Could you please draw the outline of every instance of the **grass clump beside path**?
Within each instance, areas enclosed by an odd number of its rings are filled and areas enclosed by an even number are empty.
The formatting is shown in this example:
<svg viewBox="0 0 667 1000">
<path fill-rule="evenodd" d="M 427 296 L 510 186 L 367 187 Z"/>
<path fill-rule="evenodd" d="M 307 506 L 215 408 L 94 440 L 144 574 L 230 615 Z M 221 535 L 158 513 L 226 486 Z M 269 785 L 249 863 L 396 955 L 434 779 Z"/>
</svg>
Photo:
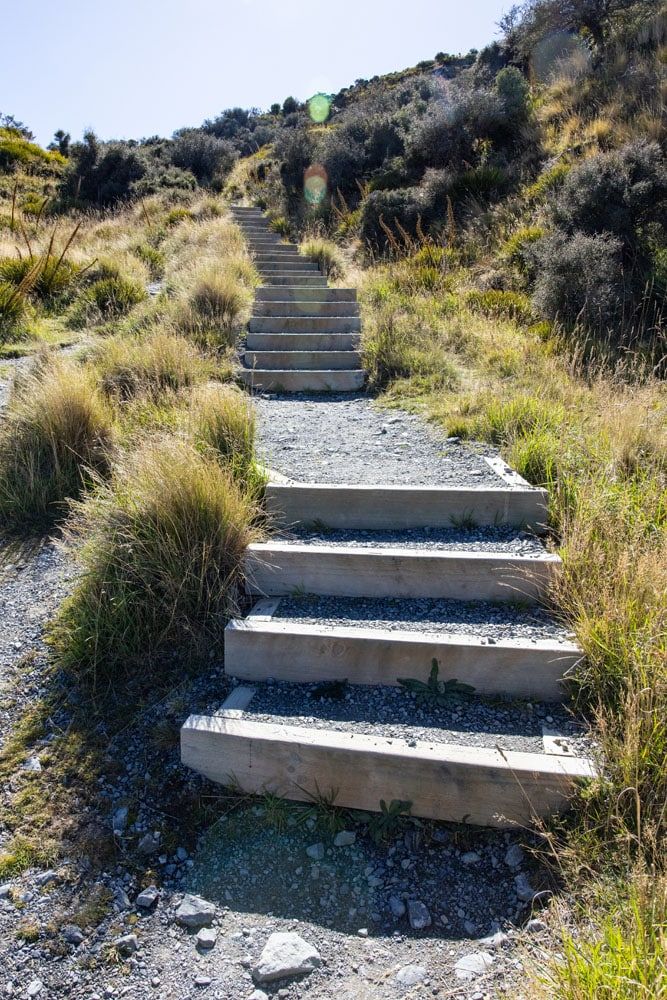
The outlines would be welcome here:
<svg viewBox="0 0 667 1000">
<path fill-rule="evenodd" d="M 73 362 L 45 356 L 37 365 L 32 374 L 22 377 L 15 388 L 0 426 L 0 525 L 4 530 L 13 531 L 48 526 L 64 514 L 66 501 L 79 496 L 94 475 L 103 476 L 109 469 L 113 440 L 113 417 L 109 407 L 95 386 L 90 374 Z"/>
<path fill-rule="evenodd" d="M 253 535 L 254 503 L 215 458 L 200 454 L 190 442 L 169 436 L 147 440 L 142 446 L 119 461 L 109 484 L 100 483 L 96 491 L 77 505 L 67 534 L 85 573 L 71 597 L 64 604 L 52 628 L 51 637 L 58 663 L 86 677 L 95 687 L 113 685 L 130 676 L 141 662 L 144 680 L 150 675 L 146 664 L 154 664 L 177 648 L 180 656 L 194 658 L 204 647 L 220 641 L 225 623 L 235 607 L 241 579 L 241 557 Z M 163 682 L 169 671 L 160 672 Z"/>
<path fill-rule="evenodd" d="M 118 400 L 128 399 L 138 395 L 145 395 L 156 401 L 164 394 L 174 393 L 193 385 L 213 374 L 215 370 L 214 363 L 202 355 L 184 338 L 156 330 L 147 336 L 118 336 L 102 342 L 91 354 L 90 361 L 96 372 L 104 392 Z"/>
</svg>

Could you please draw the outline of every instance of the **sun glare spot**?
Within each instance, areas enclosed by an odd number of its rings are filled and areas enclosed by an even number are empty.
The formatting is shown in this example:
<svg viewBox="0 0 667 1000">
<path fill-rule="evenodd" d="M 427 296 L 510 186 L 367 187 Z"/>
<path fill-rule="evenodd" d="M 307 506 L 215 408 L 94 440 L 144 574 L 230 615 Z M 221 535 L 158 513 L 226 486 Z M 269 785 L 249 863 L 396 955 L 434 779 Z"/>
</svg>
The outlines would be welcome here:
<svg viewBox="0 0 667 1000">
<path fill-rule="evenodd" d="M 320 164 L 313 164 L 304 172 L 304 195 L 307 202 L 311 205 L 315 206 L 320 205 L 326 196 L 328 183 L 328 177 L 326 169 Z"/>
<path fill-rule="evenodd" d="M 323 93 L 318 93 L 309 99 L 308 104 L 308 108 L 309 114 L 313 122 L 320 124 L 326 121 L 330 114 L 331 104 L 331 100 L 329 96 Z"/>
</svg>

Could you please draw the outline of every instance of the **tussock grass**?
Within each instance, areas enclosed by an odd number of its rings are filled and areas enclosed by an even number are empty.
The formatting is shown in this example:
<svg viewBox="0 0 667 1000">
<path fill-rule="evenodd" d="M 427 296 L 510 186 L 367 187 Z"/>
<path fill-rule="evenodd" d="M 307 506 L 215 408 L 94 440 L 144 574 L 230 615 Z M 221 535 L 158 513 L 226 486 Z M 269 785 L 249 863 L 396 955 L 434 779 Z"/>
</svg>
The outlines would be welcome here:
<svg viewBox="0 0 667 1000">
<path fill-rule="evenodd" d="M 331 241 L 320 237 L 309 237 L 299 245 L 299 251 L 302 256 L 313 263 L 317 263 L 323 274 L 335 281 L 344 279 L 346 269 L 343 256 L 339 247 Z"/>
<path fill-rule="evenodd" d="M 169 656 L 175 648 L 186 658 L 194 659 L 212 643 L 220 643 L 227 619 L 235 609 L 241 581 L 241 557 L 253 534 L 254 504 L 215 458 L 200 453 L 188 442 L 168 435 L 149 439 L 134 452 L 119 459 L 110 483 L 99 482 L 94 493 L 76 505 L 66 534 L 84 572 L 80 582 L 57 616 L 50 634 L 58 663 L 84 677 L 95 689 L 115 684 L 133 674 L 139 663 L 145 680 L 165 679 L 177 666 Z"/>
<path fill-rule="evenodd" d="M 175 313 L 175 322 L 178 328 L 200 344 L 231 347 L 235 341 L 237 320 L 248 302 L 248 296 L 240 282 L 227 272 L 224 267 L 211 266 L 196 277 L 185 301 L 180 304 Z"/>
<path fill-rule="evenodd" d="M 105 393 L 120 400 L 144 394 L 157 402 L 164 393 L 175 393 L 205 379 L 215 372 L 215 364 L 202 355 L 184 338 L 155 330 L 146 337 L 139 334 L 127 337 L 118 336 L 105 341 L 90 354 L 90 362 L 98 375 L 101 387 Z"/>
<path fill-rule="evenodd" d="M 214 453 L 230 469 L 235 480 L 255 493 L 262 486 L 263 478 L 256 465 L 255 448 L 256 415 L 249 397 L 235 387 L 209 383 L 195 388 L 190 397 L 188 416 L 188 430 L 197 447 Z"/>
<path fill-rule="evenodd" d="M 78 497 L 89 484 L 93 475 L 104 475 L 108 470 L 113 439 L 113 421 L 110 409 L 96 388 L 89 374 L 74 363 L 44 355 L 32 372 L 17 383 L 0 428 L 0 524 L 6 530 L 16 530 L 50 524 L 64 515 L 66 500 Z"/>
</svg>

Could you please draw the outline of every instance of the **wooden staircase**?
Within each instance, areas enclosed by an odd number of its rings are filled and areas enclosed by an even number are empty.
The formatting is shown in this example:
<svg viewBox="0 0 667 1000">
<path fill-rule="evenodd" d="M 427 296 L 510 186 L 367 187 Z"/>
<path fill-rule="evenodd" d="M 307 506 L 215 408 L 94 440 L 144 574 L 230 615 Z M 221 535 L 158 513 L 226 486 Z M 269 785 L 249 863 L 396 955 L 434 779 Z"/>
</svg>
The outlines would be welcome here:
<svg viewBox="0 0 667 1000">
<path fill-rule="evenodd" d="M 363 388 L 365 377 L 358 348 L 361 326 L 355 289 L 330 288 L 318 265 L 305 260 L 294 244 L 283 242 L 269 227 L 268 221 L 259 209 L 235 207 L 230 211 L 243 231 L 256 266 L 264 282 L 257 290 L 243 358 L 242 377 L 248 388 L 275 392 L 353 392 Z"/>
<path fill-rule="evenodd" d="M 411 548 L 401 543 L 402 533 L 413 528 L 446 529 L 464 512 L 479 526 L 500 525 L 538 530 L 546 519 L 546 496 L 492 459 L 498 477 L 498 487 L 460 490 L 442 487 L 337 485 L 289 482 L 277 475 L 267 488 L 267 503 L 277 529 L 290 525 L 296 537 L 283 534 L 249 547 L 246 560 L 247 592 L 260 598 L 247 618 L 230 621 L 225 634 L 225 673 L 242 681 L 215 716 L 191 716 L 182 728 L 182 761 L 218 783 L 233 784 L 250 793 L 270 792 L 299 801 L 335 790 L 337 806 L 377 811 L 380 801 L 409 800 L 414 816 L 499 827 L 524 826 L 567 807 L 576 783 L 594 775 L 593 762 L 546 733 L 541 752 L 432 741 L 353 731 L 252 719 L 253 696 L 267 682 L 304 683 L 346 681 L 351 685 L 396 686 L 400 677 L 427 681 L 433 659 L 438 660 L 441 677 L 470 684 L 478 696 L 553 701 L 563 698 L 563 678 L 580 661 L 581 651 L 570 639 L 538 639 L 522 634 L 497 640 L 452 630 L 421 632 L 418 627 L 385 629 L 354 620 L 348 625 L 315 620 L 306 623 L 277 614 L 286 595 L 325 595 L 348 603 L 393 597 L 407 619 L 419 600 L 445 597 L 449 600 L 514 604 L 518 599 L 528 607 L 540 601 L 560 569 L 560 558 L 544 550 L 527 556 L 448 548 L 446 544 Z M 377 545 L 312 543 L 308 530 L 321 530 L 395 531 L 396 543 Z"/>
</svg>

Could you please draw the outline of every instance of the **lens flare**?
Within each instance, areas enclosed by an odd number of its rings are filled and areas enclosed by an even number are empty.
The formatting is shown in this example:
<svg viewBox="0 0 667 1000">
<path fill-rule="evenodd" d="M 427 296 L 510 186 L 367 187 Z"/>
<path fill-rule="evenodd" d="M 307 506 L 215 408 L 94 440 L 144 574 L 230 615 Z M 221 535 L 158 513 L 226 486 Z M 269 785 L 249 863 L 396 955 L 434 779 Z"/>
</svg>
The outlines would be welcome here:
<svg viewBox="0 0 667 1000">
<path fill-rule="evenodd" d="M 331 105 L 331 100 L 329 96 L 323 93 L 318 93 L 309 99 L 308 104 L 308 108 L 309 114 L 313 122 L 320 124 L 326 121 L 330 115 Z"/>
<path fill-rule="evenodd" d="M 317 206 L 321 204 L 326 197 L 328 184 L 328 177 L 326 169 L 320 164 L 313 164 L 304 172 L 304 195 L 307 202 L 313 206 Z"/>
<path fill-rule="evenodd" d="M 555 31 L 543 37 L 534 47 L 531 54 L 531 71 L 540 83 L 547 83 L 560 76 L 574 79 L 589 69 L 591 55 L 582 39 L 574 34 L 563 31 Z"/>
</svg>

